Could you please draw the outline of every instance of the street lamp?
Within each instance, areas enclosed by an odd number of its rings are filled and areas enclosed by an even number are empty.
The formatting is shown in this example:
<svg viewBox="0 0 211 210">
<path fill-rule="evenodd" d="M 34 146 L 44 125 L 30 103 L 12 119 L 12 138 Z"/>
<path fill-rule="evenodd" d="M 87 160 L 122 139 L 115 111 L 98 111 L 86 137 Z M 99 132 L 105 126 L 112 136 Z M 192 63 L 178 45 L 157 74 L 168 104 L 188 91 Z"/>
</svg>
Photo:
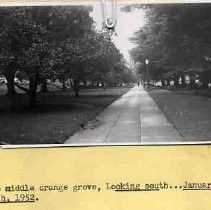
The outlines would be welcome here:
<svg viewBox="0 0 211 210">
<path fill-rule="evenodd" d="M 147 83 L 147 88 L 149 88 L 149 60 L 147 59 L 145 59 L 146 75 Z"/>
</svg>

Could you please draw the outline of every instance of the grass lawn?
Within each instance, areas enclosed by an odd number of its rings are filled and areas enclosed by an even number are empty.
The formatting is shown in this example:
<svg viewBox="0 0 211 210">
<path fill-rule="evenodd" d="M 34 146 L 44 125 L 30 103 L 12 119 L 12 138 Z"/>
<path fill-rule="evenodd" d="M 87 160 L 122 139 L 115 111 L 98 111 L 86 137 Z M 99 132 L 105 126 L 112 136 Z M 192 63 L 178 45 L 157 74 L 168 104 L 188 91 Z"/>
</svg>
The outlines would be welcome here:
<svg viewBox="0 0 211 210">
<path fill-rule="evenodd" d="M 73 95 L 72 91 L 57 91 L 46 93 L 38 93 L 38 104 L 36 108 L 32 110 L 27 105 L 27 96 L 23 94 L 19 94 L 14 101 L 17 102 L 15 106 L 11 107 L 10 101 L 6 95 L 1 96 L 0 104 L 1 132 L 0 141 L 3 142 L 13 144 L 41 144 L 62 143 L 69 137 L 84 126 L 88 121 L 93 120 L 95 116 L 101 112 L 110 104 L 117 99 L 123 94 L 127 92 L 130 88 L 112 88 L 105 91 L 101 89 L 82 89 L 80 92 L 80 97 L 76 98 Z"/>
<path fill-rule="evenodd" d="M 185 140 L 190 141 L 211 141 L 211 99 L 207 98 L 208 97 L 197 96 L 187 93 L 187 91 L 174 91 L 153 87 L 152 86 L 148 92 L 151 97 L 152 97 L 166 117 L 176 128 L 184 138 Z"/>
</svg>

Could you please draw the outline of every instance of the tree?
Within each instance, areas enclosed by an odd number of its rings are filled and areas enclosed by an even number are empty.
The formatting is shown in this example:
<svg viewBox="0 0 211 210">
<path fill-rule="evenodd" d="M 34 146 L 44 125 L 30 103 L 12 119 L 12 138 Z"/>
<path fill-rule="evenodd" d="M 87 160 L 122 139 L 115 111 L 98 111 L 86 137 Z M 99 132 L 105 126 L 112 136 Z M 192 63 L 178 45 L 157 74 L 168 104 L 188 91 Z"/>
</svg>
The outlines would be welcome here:
<svg viewBox="0 0 211 210">
<path fill-rule="evenodd" d="M 90 7 L 85 7 L 80 6 L 76 7 L 37 7 L 5 8 L 0 10 L 0 15 L 2 18 L 0 22 L 1 31 L 0 36 L 1 49 L 0 56 L 0 60 L 4 70 L 4 74 L 8 81 L 8 90 L 12 95 L 14 92 L 14 76 L 16 71 L 24 71 L 28 76 L 30 82 L 29 89 L 16 84 L 20 88 L 28 93 L 30 104 L 33 107 L 36 103 L 37 86 L 39 82 L 45 83 L 46 79 L 58 75 L 58 69 L 55 68 L 55 57 L 53 57 L 59 53 L 55 53 L 55 51 L 59 51 L 59 46 L 67 41 L 71 37 L 81 37 L 86 33 L 87 29 L 91 30 L 93 21 L 91 17 L 89 17 Z"/>
<path fill-rule="evenodd" d="M 0 10 L 0 47 L 1 45 L 0 52 L 0 61 L 2 68 L 3 73 L 7 80 L 7 82 L 8 94 L 11 96 L 15 94 L 14 83 L 14 77 L 15 73 L 20 67 L 19 63 L 19 59 L 22 54 L 22 48 L 27 44 L 26 40 L 28 35 L 27 31 L 28 29 L 27 18 L 25 21 L 25 25 L 23 20 L 25 15 L 25 10 L 22 8 L 10 8 L 2 7 Z"/>
<path fill-rule="evenodd" d="M 211 55 L 211 46 L 210 44 L 211 30 L 210 26 L 211 22 L 211 5 L 207 4 L 168 4 L 166 5 L 150 5 L 134 6 L 136 7 L 144 9 L 146 13 L 147 21 L 144 27 L 143 27 L 137 31 L 132 39 L 138 46 L 131 51 L 132 56 L 135 60 L 142 61 L 146 58 L 158 64 L 156 69 L 153 70 L 156 71 L 162 67 L 174 72 L 175 71 L 174 77 L 176 82 L 179 73 L 185 69 L 192 67 L 199 68 L 205 64 L 205 57 Z"/>
<path fill-rule="evenodd" d="M 108 81 L 109 75 L 113 75 L 117 76 L 124 68 L 120 67 L 123 63 L 122 55 L 112 42 L 111 42 L 107 33 L 96 30 L 93 25 L 93 20 L 89 15 L 91 8 L 84 6 L 75 6 L 71 7 L 13 7 L 0 9 L 0 17 L 3 17 L 0 21 L 0 42 L 1 46 L 0 53 L 0 65 L 2 65 L 4 70 L 3 74 L 8 78 L 8 91 L 13 94 L 14 92 L 14 85 L 28 93 L 30 106 L 36 106 L 37 96 L 37 88 L 40 83 L 43 91 L 47 91 L 47 85 L 46 80 L 58 78 L 62 80 L 65 85 L 65 80 L 68 76 L 73 83 L 73 88 L 75 92 L 75 96 L 79 96 L 80 81 L 97 76 L 101 83 Z M 17 71 L 29 79 L 29 87 L 22 86 L 14 82 L 14 77 Z"/>
<path fill-rule="evenodd" d="M 105 83 L 105 74 L 113 69 L 116 64 L 120 61 L 122 56 L 113 43 L 109 41 L 108 37 L 105 33 L 94 30 L 88 30 L 85 36 L 74 38 L 69 39 L 64 43 L 63 41 L 59 47 L 59 51 L 57 51 L 57 66 L 63 66 L 62 70 L 68 74 L 70 78 L 73 82 L 73 88 L 75 92 L 75 96 L 78 97 L 79 95 L 80 81 L 88 78 L 91 80 L 96 79 L 100 82 Z"/>
<path fill-rule="evenodd" d="M 109 38 L 106 33 L 102 32 L 103 33 L 98 34 L 97 44 L 99 49 L 98 52 L 101 51 L 95 58 L 90 65 L 92 68 L 92 74 L 90 74 L 91 80 L 95 80 L 98 84 L 102 84 L 102 85 L 105 90 L 105 85 L 111 83 L 115 76 L 120 73 L 123 72 L 123 68 L 118 68 L 121 66 L 125 65 L 124 63 L 123 56 L 119 51 L 114 44 Z"/>
</svg>

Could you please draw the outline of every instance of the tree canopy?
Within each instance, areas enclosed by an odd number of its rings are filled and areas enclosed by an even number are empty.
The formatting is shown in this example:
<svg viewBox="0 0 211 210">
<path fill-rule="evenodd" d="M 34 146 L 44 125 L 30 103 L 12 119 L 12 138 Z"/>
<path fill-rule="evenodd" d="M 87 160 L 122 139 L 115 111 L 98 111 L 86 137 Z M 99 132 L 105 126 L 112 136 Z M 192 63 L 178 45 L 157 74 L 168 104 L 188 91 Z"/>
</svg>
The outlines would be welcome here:
<svg viewBox="0 0 211 210">
<path fill-rule="evenodd" d="M 1 71 L 5 76 L 8 82 L 8 90 L 11 95 L 15 93 L 14 84 L 29 94 L 30 104 L 32 105 L 36 103 L 37 84 L 41 83 L 46 85 L 46 80 L 58 78 L 64 81 L 66 77 L 72 81 L 76 96 L 78 96 L 79 84 L 82 80 L 97 80 L 102 83 L 109 81 L 109 75 L 115 75 L 121 72 L 126 75 L 123 57 L 112 41 L 109 38 L 108 34 L 103 31 L 97 31 L 94 26 L 94 22 L 90 14 L 92 8 L 88 6 L 69 6 L 67 7 L 8 7 L 0 8 L 0 57 Z M 26 74 L 29 80 L 29 88 L 24 87 L 14 83 L 14 78 L 17 71 Z"/>
<path fill-rule="evenodd" d="M 135 61 L 143 62 L 143 60 L 147 59 L 155 66 L 154 71 L 158 70 L 161 67 L 173 71 L 183 71 L 188 68 L 206 68 L 207 62 L 206 58 L 210 58 L 211 54 L 211 4 L 159 4 L 157 5 L 137 5 L 133 7 L 144 9 L 146 14 L 146 24 L 138 30 L 131 39 L 137 46 L 131 50 L 131 54 Z"/>
</svg>

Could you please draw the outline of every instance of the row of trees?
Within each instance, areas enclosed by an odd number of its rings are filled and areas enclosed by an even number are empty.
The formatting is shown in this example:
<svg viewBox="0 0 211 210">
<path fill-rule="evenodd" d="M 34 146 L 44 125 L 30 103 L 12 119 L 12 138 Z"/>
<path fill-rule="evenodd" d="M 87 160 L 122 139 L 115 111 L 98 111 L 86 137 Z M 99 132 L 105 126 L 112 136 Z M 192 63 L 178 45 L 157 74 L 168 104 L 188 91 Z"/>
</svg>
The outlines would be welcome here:
<svg viewBox="0 0 211 210">
<path fill-rule="evenodd" d="M 64 85 L 67 78 L 73 82 L 73 88 L 77 97 L 79 93 L 79 85 L 81 81 L 99 81 L 103 84 L 116 78 L 123 80 L 128 78 L 131 74 L 125 64 L 123 57 L 110 39 L 105 31 L 98 31 L 94 28 L 93 20 L 89 15 L 92 10 L 92 7 L 82 6 L 73 6 L 69 7 L 20 7 L 0 8 L 0 70 L 7 80 L 8 94 L 11 96 L 15 94 L 15 85 L 28 93 L 30 105 L 32 106 L 36 105 L 37 87 L 40 82 L 42 91 L 46 91 L 48 79 L 56 80 L 56 78 L 62 80 Z M 14 82 L 15 75 L 25 75 L 29 81 L 29 87 L 25 87 Z"/>
<path fill-rule="evenodd" d="M 145 10 L 146 18 L 146 24 L 138 30 L 131 39 L 137 46 L 131 50 L 131 54 L 134 60 L 140 63 L 140 69 L 142 72 L 146 71 L 145 59 L 149 59 L 149 71 L 151 79 L 162 80 L 169 78 L 175 79 L 174 80 L 175 85 L 178 85 L 179 77 L 184 83 L 184 76 L 187 75 L 199 74 L 204 87 L 208 88 L 208 83 L 211 82 L 211 35 L 211 4 L 161 4 L 157 5 L 137 5 L 125 8 L 130 10 L 136 8 Z"/>
</svg>

